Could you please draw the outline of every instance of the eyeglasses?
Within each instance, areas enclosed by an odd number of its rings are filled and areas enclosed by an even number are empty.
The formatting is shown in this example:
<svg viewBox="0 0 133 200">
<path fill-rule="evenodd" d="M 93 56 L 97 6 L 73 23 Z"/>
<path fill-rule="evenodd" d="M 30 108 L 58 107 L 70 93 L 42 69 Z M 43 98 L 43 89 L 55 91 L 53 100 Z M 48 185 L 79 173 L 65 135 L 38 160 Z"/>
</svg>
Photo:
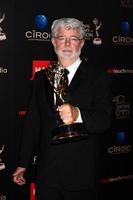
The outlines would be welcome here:
<svg viewBox="0 0 133 200">
<path fill-rule="evenodd" d="M 70 37 L 68 38 L 64 36 L 57 36 L 54 38 L 59 39 L 57 40 L 61 43 L 65 43 L 66 41 L 70 41 L 72 43 L 77 43 L 82 40 L 82 39 L 75 36 Z"/>
</svg>

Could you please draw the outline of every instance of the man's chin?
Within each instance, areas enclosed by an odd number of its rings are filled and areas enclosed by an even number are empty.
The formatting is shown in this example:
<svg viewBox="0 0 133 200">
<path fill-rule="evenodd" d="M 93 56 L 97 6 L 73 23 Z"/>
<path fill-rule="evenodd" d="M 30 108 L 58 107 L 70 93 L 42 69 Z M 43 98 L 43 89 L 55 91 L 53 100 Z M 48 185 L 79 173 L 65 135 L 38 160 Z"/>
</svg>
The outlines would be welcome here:
<svg viewBox="0 0 133 200">
<path fill-rule="evenodd" d="M 65 56 L 61 57 L 65 60 L 72 60 L 72 58 L 68 56 L 67 57 Z"/>
</svg>

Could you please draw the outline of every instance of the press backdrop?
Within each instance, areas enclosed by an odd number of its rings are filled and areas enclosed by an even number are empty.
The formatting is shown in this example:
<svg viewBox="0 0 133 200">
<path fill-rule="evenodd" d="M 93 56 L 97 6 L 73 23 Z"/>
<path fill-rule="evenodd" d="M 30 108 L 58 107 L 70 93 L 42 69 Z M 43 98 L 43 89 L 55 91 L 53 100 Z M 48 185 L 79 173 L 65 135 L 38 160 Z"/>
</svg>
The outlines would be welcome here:
<svg viewBox="0 0 133 200">
<path fill-rule="evenodd" d="M 37 158 L 35 154 L 31 168 L 27 175 L 27 182 L 25 186 L 17 186 L 12 181 L 12 174 L 17 165 L 22 131 L 31 92 L 32 82 L 35 72 L 46 67 L 50 61 L 56 60 L 50 41 L 50 29 L 51 23 L 54 19 L 62 17 L 74 17 L 83 21 L 86 26 L 86 43 L 82 53 L 82 59 L 89 59 L 95 64 L 102 68 L 112 77 L 113 107 L 113 123 L 110 131 L 101 138 L 102 154 L 102 167 L 100 183 L 101 187 L 101 199 L 115 199 L 125 197 L 126 200 L 130 194 L 132 197 L 133 171 L 133 134 L 133 97 L 132 93 L 133 81 L 133 61 L 132 57 L 133 47 L 133 0 L 114 0 L 110 1 L 104 0 L 84 0 L 77 2 L 76 0 L 70 1 L 54 0 L 37 0 L 39 1 L 27 0 L 20 1 L 14 0 L 1 0 L 0 3 L 0 200 L 34 200 L 35 184 L 34 182 L 36 161 Z"/>
</svg>

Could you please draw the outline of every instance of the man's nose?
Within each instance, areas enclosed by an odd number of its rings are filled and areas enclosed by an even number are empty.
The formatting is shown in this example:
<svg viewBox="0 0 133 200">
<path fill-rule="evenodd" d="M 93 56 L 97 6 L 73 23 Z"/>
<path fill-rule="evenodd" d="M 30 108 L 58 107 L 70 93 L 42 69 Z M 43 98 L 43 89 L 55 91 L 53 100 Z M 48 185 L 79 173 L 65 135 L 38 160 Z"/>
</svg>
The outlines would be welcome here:
<svg viewBox="0 0 133 200">
<path fill-rule="evenodd" d="M 65 44 L 68 45 L 72 44 L 71 43 L 71 39 L 70 38 L 66 38 L 65 40 Z"/>
</svg>

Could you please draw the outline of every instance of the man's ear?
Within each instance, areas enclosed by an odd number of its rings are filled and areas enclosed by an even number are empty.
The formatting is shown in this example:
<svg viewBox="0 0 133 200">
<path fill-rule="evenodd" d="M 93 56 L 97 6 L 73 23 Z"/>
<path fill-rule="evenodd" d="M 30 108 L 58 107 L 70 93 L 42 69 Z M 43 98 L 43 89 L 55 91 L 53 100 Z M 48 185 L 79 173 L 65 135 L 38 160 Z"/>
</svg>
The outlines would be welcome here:
<svg viewBox="0 0 133 200">
<path fill-rule="evenodd" d="M 55 40 L 52 36 L 51 41 L 52 45 L 53 44 L 54 47 L 55 45 Z"/>
<path fill-rule="evenodd" d="M 85 40 L 82 40 L 81 47 L 83 47 L 85 43 Z"/>
</svg>

